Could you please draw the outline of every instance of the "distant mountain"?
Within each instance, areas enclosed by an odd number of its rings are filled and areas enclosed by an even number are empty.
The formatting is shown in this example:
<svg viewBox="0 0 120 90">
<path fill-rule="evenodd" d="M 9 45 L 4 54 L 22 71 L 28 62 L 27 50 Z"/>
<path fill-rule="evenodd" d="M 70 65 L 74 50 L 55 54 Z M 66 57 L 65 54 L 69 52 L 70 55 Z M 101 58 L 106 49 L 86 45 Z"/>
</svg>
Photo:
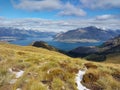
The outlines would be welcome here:
<svg viewBox="0 0 120 90">
<path fill-rule="evenodd" d="M 107 41 L 100 46 L 100 48 L 102 48 L 103 49 L 101 53 L 101 54 L 105 54 L 105 55 L 109 54 L 120 53 L 120 35 L 118 35 L 118 36 L 114 38 Z"/>
<path fill-rule="evenodd" d="M 83 57 L 89 60 L 102 61 L 108 58 L 111 58 L 108 56 L 112 56 L 111 55 L 115 57 L 118 57 L 120 54 L 120 35 L 118 35 L 118 36 L 107 41 L 100 46 L 86 47 L 79 47 L 70 51 L 69 50 L 69 54 L 75 57 Z M 120 62 L 120 57 L 119 59 L 119 64 Z"/>
<path fill-rule="evenodd" d="M 118 35 L 119 33 L 120 35 L 120 30 L 103 30 L 103 29 L 92 26 L 88 27 L 82 28 L 79 28 L 74 30 L 70 30 L 64 33 L 59 33 L 61 34 L 56 35 L 54 39 L 58 41 L 69 42 L 92 42 L 105 41 Z"/>
<path fill-rule="evenodd" d="M 0 40 L 9 40 L 7 41 L 11 40 L 20 39 L 25 39 L 27 37 L 51 37 L 55 35 L 57 33 L 51 32 L 43 32 L 31 30 L 24 30 L 12 28 L 0 27 Z"/>
</svg>

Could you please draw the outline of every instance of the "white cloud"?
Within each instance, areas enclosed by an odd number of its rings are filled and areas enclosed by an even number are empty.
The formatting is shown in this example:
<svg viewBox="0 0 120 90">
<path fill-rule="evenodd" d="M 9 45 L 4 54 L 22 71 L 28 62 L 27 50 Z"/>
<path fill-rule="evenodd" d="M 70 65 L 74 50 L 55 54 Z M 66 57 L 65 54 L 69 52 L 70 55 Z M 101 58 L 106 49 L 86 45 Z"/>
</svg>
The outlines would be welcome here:
<svg viewBox="0 0 120 90">
<path fill-rule="evenodd" d="M 83 6 L 94 9 L 99 8 L 106 8 L 104 9 L 113 8 L 120 8 L 120 0 L 80 0 L 80 2 L 81 2 Z"/>
<path fill-rule="evenodd" d="M 68 2 L 65 6 L 64 4 L 63 10 L 61 12 L 60 11 L 58 15 L 63 16 L 85 16 L 86 14 L 86 12 L 81 9 L 76 7 L 72 5 Z"/>
<path fill-rule="evenodd" d="M 72 5 L 72 4 L 69 3 L 69 0 L 67 4 L 65 4 L 60 0 L 20 0 L 20 2 L 16 3 L 15 0 L 11 0 L 12 3 L 15 8 L 29 11 L 44 11 L 42 10 L 46 11 L 59 10 L 60 12 L 59 11 L 58 15 L 63 16 L 85 16 L 86 14 L 86 12 L 80 8 L 77 7 Z"/>
<path fill-rule="evenodd" d="M 96 17 L 96 20 L 109 20 L 118 18 L 118 15 L 114 15 L 106 14 L 105 15 L 101 15 Z"/>
<path fill-rule="evenodd" d="M 20 0 L 20 2 L 18 4 L 14 1 L 16 0 L 11 0 L 14 7 L 20 9 L 31 11 L 36 11 L 47 10 L 51 10 L 60 9 L 61 8 L 61 4 L 60 0 L 51 0 L 53 1 L 49 0 Z"/>
<path fill-rule="evenodd" d="M 120 29 L 120 20 L 116 18 L 117 19 L 98 20 L 100 19 L 95 20 L 97 19 L 96 18 L 90 19 L 81 19 L 77 20 L 79 19 L 65 20 L 50 20 L 38 18 L 26 18 L 10 19 L 4 18 L 4 20 L 1 20 L 0 18 L 0 27 L 9 27 L 23 29 L 29 30 L 29 29 L 33 30 L 44 31 L 52 31 L 57 32 L 70 30 L 83 27 L 92 26 L 97 26 L 101 28 L 115 29 Z"/>
<path fill-rule="evenodd" d="M 0 15 L 0 20 L 4 20 L 5 18 L 1 16 Z"/>
</svg>

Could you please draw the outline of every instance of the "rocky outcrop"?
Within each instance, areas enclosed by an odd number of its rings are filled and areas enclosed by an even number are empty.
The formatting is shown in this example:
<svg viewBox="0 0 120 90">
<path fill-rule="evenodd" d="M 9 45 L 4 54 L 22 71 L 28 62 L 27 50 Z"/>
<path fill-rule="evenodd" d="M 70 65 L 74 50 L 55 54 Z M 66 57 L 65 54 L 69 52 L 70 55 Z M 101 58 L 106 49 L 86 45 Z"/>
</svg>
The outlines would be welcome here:
<svg viewBox="0 0 120 90">
<path fill-rule="evenodd" d="M 47 44 L 46 42 L 42 41 L 36 41 L 31 44 L 31 45 L 35 47 L 39 47 L 47 49 L 53 51 L 59 52 L 65 54 L 66 54 L 66 52 L 62 50 L 58 49 L 53 46 Z"/>
<path fill-rule="evenodd" d="M 42 41 L 36 41 L 32 43 L 32 46 L 44 48 L 50 50 L 54 51 L 58 51 L 58 49 L 56 49 L 56 48 L 52 46 L 47 44 L 46 42 Z"/>
</svg>

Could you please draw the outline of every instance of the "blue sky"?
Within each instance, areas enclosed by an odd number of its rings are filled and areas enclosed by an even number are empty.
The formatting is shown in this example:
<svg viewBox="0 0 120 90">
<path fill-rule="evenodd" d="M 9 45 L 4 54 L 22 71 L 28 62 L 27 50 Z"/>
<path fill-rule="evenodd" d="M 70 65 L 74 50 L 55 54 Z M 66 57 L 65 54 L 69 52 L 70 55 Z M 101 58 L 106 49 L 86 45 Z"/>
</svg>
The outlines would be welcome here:
<svg viewBox="0 0 120 90">
<path fill-rule="evenodd" d="M 101 23 L 96 25 L 104 28 L 115 27 L 120 28 L 118 24 L 120 20 L 120 0 L 0 0 L 0 19 L 1 21 L 0 26 L 8 26 L 12 27 L 19 28 L 21 24 L 20 22 L 25 23 L 23 22 L 27 22 L 24 24 L 27 25 L 22 27 L 25 28 L 29 28 L 34 22 L 34 21 L 38 22 L 36 26 L 30 28 L 32 28 L 37 29 L 42 27 L 42 30 L 46 30 L 50 27 L 43 28 L 43 26 L 45 25 L 41 24 L 41 27 L 37 27 L 40 25 L 40 21 L 42 23 L 48 23 L 49 21 L 49 25 L 48 26 L 52 27 L 51 30 L 54 29 L 53 32 L 56 29 L 60 28 L 60 26 L 66 26 L 58 30 L 61 31 L 63 31 L 67 29 L 71 29 L 75 28 L 82 27 L 89 25 L 91 25 L 94 23 Z M 31 20 L 31 24 L 30 22 L 27 23 L 28 20 L 29 22 L 28 18 Z M 50 26 L 50 22 L 55 24 L 55 26 L 52 24 Z M 59 24 L 56 25 L 56 23 L 61 23 L 59 27 Z M 16 26 L 15 22 L 19 23 Z M 66 25 L 61 25 L 62 23 Z M 75 27 L 70 27 L 70 25 Z M 66 28 L 68 25 L 69 28 Z M 110 23 L 110 21 L 112 22 L 114 23 Z M 2 23 L 2 21 L 3 21 L 5 22 Z M 83 23 L 82 24 L 82 25 L 79 24 Z M 9 22 L 9 26 L 8 24 Z"/>
</svg>

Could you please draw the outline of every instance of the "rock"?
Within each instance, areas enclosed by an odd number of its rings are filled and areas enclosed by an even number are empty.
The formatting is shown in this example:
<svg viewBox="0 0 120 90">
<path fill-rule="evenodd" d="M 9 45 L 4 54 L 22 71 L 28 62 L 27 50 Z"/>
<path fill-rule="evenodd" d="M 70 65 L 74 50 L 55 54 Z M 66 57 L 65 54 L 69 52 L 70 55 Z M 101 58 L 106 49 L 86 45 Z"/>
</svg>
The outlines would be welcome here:
<svg viewBox="0 0 120 90">
<path fill-rule="evenodd" d="M 54 51 L 59 51 L 57 49 L 52 46 L 47 44 L 46 42 L 42 41 L 36 41 L 32 43 L 32 46 L 45 48 L 46 49 Z"/>
<path fill-rule="evenodd" d="M 67 52 L 63 50 L 57 48 L 53 46 L 47 44 L 46 42 L 42 41 L 36 41 L 32 43 L 32 46 L 37 47 L 39 47 L 47 49 L 51 51 L 54 51 L 59 52 L 65 54 L 67 54 Z"/>
</svg>

